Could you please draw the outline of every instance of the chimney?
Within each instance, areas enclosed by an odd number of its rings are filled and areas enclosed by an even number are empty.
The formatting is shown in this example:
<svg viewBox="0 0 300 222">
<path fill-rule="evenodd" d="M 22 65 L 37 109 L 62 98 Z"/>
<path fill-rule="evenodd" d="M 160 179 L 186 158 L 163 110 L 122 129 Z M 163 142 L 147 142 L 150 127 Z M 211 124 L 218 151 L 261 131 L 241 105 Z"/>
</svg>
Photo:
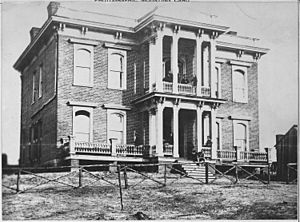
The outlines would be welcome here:
<svg viewBox="0 0 300 222">
<path fill-rule="evenodd" d="M 281 134 L 277 134 L 276 137 L 276 145 L 278 145 L 278 142 L 285 136 Z"/>
<path fill-rule="evenodd" d="M 40 29 L 41 28 L 33 27 L 32 27 L 30 31 L 31 42 L 33 40 L 35 36 L 39 33 Z"/>
<path fill-rule="evenodd" d="M 58 2 L 50 2 L 48 6 L 47 7 L 48 14 L 48 18 L 50 17 L 56 13 L 60 5 L 60 3 Z"/>
</svg>

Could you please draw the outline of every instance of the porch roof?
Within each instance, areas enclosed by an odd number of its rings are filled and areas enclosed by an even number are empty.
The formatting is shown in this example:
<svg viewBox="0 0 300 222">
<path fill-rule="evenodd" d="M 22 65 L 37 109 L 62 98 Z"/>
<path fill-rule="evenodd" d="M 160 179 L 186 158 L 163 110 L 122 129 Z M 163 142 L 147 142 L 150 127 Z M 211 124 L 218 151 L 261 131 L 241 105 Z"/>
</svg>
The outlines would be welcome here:
<svg viewBox="0 0 300 222">
<path fill-rule="evenodd" d="M 223 104 L 227 102 L 227 100 L 223 99 L 213 98 L 201 97 L 194 95 L 181 95 L 169 93 L 159 92 L 151 92 L 136 99 L 131 102 L 134 104 L 138 104 L 156 97 L 162 97 L 172 99 L 177 99 L 188 100 L 192 102 L 201 102 L 214 103 Z"/>
</svg>

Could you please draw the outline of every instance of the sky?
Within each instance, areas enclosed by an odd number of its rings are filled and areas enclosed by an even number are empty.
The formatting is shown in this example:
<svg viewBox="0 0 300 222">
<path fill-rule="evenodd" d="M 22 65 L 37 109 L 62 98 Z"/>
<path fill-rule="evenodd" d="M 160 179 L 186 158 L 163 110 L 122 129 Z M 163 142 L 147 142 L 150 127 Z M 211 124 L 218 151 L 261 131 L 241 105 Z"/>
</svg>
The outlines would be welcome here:
<svg viewBox="0 0 300 222">
<path fill-rule="evenodd" d="M 184 8 L 188 4 L 193 4 L 193 10 L 216 15 L 233 30 L 237 31 L 241 35 L 259 38 L 262 46 L 271 50 L 259 60 L 258 70 L 259 74 L 259 103 L 260 129 L 260 149 L 275 146 L 275 134 L 285 134 L 293 125 L 298 123 L 298 22 L 298 11 L 297 1 L 275 2 L 241 2 L 221 1 L 210 3 L 192 1 L 188 3 L 166 3 L 170 4 L 182 4 Z M 18 2 L 14 1 L 4 1 L 1 8 L 1 97 L 1 145 L 2 153 L 8 154 L 8 164 L 17 164 L 19 156 L 21 83 L 19 74 L 12 66 L 29 43 L 30 39 L 29 30 L 33 27 L 41 27 L 47 18 L 47 1 Z M 153 7 L 156 3 L 139 3 L 134 7 L 135 11 Z M 115 10 L 122 9 L 128 10 L 132 3 L 106 3 L 115 5 Z"/>
</svg>

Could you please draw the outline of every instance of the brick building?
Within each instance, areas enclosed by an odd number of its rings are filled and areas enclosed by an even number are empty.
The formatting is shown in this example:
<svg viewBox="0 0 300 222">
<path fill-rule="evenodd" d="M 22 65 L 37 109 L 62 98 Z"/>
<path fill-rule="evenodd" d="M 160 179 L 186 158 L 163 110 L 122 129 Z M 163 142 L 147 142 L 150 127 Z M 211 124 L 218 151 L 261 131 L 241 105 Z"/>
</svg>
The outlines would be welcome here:
<svg viewBox="0 0 300 222">
<path fill-rule="evenodd" d="M 257 60 L 269 50 L 257 46 L 258 39 L 240 36 L 228 26 L 220 23 L 215 17 L 200 13 L 192 15 L 179 8 L 156 7 L 147 13 L 134 18 L 115 14 L 106 14 L 99 3 L 90 3 L 91 11 L 76 9 L 76 4 L 52 2 L 48 5 L 48 19 L 41 28 L 31 28 L 31 41 L 13 67 L 21 73 L 22 83 L 20 165 L 56 165 L 63 159 L 71 159 L 75 163 L 79 160 L 120 161 L 141 162 L 147 160 L 141 155 L 149 152 L 161 161 L 177 158 L 189 158 L 193 149 L 202 150 L 208 159 L 224 161 L 236 159 L 233 147 L 237 146 L 242 159 L 259 159 L 258 74 Z M 61 151 L 68 147 L 67 154 Z"/>
</svg>

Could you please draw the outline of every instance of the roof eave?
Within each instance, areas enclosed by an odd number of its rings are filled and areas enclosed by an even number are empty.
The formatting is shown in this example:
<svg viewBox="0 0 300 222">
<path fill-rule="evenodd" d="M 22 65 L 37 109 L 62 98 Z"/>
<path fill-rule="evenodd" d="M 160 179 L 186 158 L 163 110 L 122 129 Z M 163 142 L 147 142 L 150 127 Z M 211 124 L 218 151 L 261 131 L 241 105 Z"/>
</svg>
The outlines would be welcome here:
<svg viewBox="0 0 300 222">
<path fill-rule="evenodd" d="M 22 62 L 27 55 L 28 53 L 36 43 L 41 37 L 45 31 L 50 25 L 52 23 L 53 19 L 52 17 L 49 17 L 42 27 L 39 32 L 29 44 L 25 49 L 21 55 L 14 64 L 13 66 L 16 70 L 21 71 L 20 66 L 22 63 Z"/>
</svg>

